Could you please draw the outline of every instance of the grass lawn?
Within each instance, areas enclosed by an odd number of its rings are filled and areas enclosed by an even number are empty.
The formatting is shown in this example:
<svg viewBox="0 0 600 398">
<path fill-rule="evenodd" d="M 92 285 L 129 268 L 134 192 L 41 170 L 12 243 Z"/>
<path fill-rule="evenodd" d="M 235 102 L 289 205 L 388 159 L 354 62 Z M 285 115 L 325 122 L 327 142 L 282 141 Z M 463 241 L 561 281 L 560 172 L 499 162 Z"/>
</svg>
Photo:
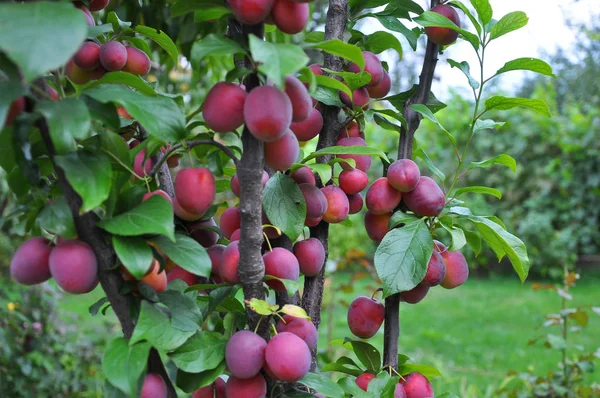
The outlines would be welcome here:
<svg viewBox="0 0 600 398">
<path fill-rule="evenodd" d="M 438 287 L 431 290 L 424 301 L 416 305 L 402 304 L 400 313 L 401 321 L 401 335 L 399 343 L 399 352 L 407 354 L 416 362 L 436 366 L 445 377 L 436 379 L 433 384 L 437 395 L 447 391 L 456 393 L 461 397 L 481 397 L 501 382 L 509 370 L 525 371 L 529 368 L 541 375 L 555 368 L 560 358 L 558 351 L 545 349 L 541 343 L 531 346 L 527 345 L 528 340 L 544 332 L 558 334 L 558 329 L 533 330 L 536 326 L 543 323 L 545 313 L 558 312 L 561 303 L 556 293 L 549 291 L 532 291 L 530 282 L 520 285 L 517 276 L 513 278 L 471 279 L 463 286 L 453 290 L 447 290 Z M 327 308 L 323 313 L 319 347 L 324 350 L 326 341 L 351 335 L 346 323 L 346 313 L 348 305 L 357 295 L 371 295 L 375 287 L 363 281 L 354 283 L 354 292 L 344 293 L 338 290 L 333 300 L 335 306 Z M 579 344 L 584 346 L 587 352 L 592 352 L 600 346 L 600 316 L 590 313 L 588 328 L 581 333 L 569 336 L 569 348 Z M 574 298 L 572 305 L 589 305 L 600 306 L 598 291 L 599 277 L 581 280 L 572 291 Z M 381 350 L 383 342 L 383 328 L 369 341 Z M 339 286 L 349 279 L 343 275 L 332 277 L 330 286 Z M 588 380 L 600 380 L 600 370 L 596 369 L 593 375 L 588 376 Z M 330 303 L 332 298 L 330 289 L 324 299 Z M 335 358 L 348 352 L 340 348 Z"/>
</svg>

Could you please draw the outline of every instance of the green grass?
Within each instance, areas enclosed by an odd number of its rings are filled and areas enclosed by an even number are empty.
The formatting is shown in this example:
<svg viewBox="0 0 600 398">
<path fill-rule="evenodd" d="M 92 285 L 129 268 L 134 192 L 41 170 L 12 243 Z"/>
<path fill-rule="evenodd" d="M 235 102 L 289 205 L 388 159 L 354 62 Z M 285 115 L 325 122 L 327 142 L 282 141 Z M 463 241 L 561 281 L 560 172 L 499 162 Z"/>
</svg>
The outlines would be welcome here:
<svg viewBox="0 0 600 398">
<path fill-rule="evenodd" d="M 437 288 L 431 289 L 425 300 L 417 305 L 402 304 L 400 314 L 401 334 L 399 342 L 399 352 L 407 354 L 416 362 L 436 366 L 444 376 L 434 380 L 434 388 L 438 394 L 447 391 L 456 393 L 462 397 L 473 396 L 481 397 L 487 389 L 492 389 L 499 385 L 509 370 L 522 371 L 532 370 L 541 375 L 555 368 L 560 356 L 558 352 L 544 348 L 542 343 L 529 346 L 527 341 L 543 333 L 560 334 L 555 327 L 546 329 L 534 330 L 544 319 L 545 314 L 560 311 L 560 300 L 554 291 L 532 291 L 530 282 L 522 286 L 516 277 L 479 280 L 472 278 L 462 287 L 452 290 Z M 320 348 L 325 349 L 327 341 L 351 336 L 346 323 L 346 313 L 348 305 L 355 296 L 370 295 L 376 287 L 371 283 L 360 281 L 353 284 L 354 291 L 345 293 L 340 290 L 336 291 L 333 300 L 334 306 L 325 309 L 320 330 Z M 569 346 L 572 353 L 575 345 L 583 345 L 587 352 L 592 352 L 600 346 L 600 316 L 590 312 L 588 328 L 582 332 L 569 337 Z M 586 305 L 599 305 L 598 278 L 591 278 L 579 282 L 572 291 L 574 299 L 569 306 Z M 378 348 L 382 350 L 383 328 L 369 341 Z M 331 279 L 331 286 L 339 286 L 349 280 L 342 275 Z M 587 380 L 600 380 L 600 370 L 597 369 Z M 331 287 L 323 300 L 332 305 Z M 336 349 L 335 358 L 345 354 L 345 349 Z"/>
</svg>

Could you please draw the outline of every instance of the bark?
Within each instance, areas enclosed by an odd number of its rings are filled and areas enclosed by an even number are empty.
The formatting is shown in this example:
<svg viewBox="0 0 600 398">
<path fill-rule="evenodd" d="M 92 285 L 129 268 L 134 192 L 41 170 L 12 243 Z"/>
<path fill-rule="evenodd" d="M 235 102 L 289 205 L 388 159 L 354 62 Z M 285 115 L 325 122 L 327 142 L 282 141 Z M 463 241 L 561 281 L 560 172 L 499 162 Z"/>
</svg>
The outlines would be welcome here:
<svg viewBox="0 0 600 398">
<path fill-rule="evenodd" d="M 318 328 L 321 321 L 321 310 L 324 282 L 325 266 L 316 277 L 306 277 L 302 299 L 302 305 L 314 324 Z M 337 39 L 343 40 L 348 16 L 348 0 L 330 0 L 325 29 L 325 40 Z M 319 136 L 317 150 L 335 145 L 336 139 L 345 124 L 338 119 L 339 108 L 321 104 L 324 124 Z M 329 253 L 328 246 L 329 224 L 322 222 L 316 226 L 310 229 L 311 236 L 319 240 L 325 249 L 325 263 Z M 324 67 L 336 71 L 341 71 L 343 66 L 343 60 L 336 56 L 325 53 L 324 58 Z M 326 163 L 333 159 L 333 155 L 326 155 L 317 159 L 317 163 Z M 317 351 L 313 349 L 311 370 L 315 371 Z M 323 184 L 319 179 L 318 186 L 322 188 Z"/>
<path fill-rule="evenodd" d="M 437 62 L 437 55 L 439 51 L 439 46 L 428 40 L 427 46 L 419 81 L 417 92 L 406 102 L 402 113 L 406 121 L 406 128 L 402 127 L 399 142 L 398 159 L 412 159 L 414 133 L 418 128 L 422 118 L 420 114 L 407 107 L 412 104 L 426 104 L 428 101 L 435 69 Z M 400 330 L 400 323 L 399 312 L 400 298 L 397 293 L 385 299 L 385 305 L 386 311 L 385 315 L 383 365 L 392 367 L 397 370 L 398 364 L 398 349 Z M 431 0 L 431 8 L 439 4 L 439 0 Z"/>
</svg>

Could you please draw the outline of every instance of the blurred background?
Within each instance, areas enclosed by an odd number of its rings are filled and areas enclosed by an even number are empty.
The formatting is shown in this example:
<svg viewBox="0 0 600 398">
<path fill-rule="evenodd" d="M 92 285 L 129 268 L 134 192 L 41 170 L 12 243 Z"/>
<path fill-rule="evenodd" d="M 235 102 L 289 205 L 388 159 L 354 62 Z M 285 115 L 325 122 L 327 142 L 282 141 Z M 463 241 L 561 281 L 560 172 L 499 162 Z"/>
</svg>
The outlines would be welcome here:
<svg viewBox="0 0 600 398">
<path fill-rule="evenodd" d="M 417 305 L 402 305 L 399 350 L 416 362 L 436 366 L 444 376 L 433 381 L 436 393 L 451 391 L 462 397 L 509 396 L 568 396 L 551 394 L 565 368 L 580 374 L 579 385 L 586 388 L 600 382 L 598 366 L 600 325 L 600 166 L 600 63 L 600 14 L 596 0 L 557 0 L 546 1 L 490 0 L 496 18 L 516 9 L 528 13 L 530 25 L 493 43 L 486 69 L 487 77 L 510 59 L 524 56 L 541 57 L 553 66 L 556 79 L 515 72 L 492 82 L 486 92 L 544 99 L 549 103 L 553 117 L 549 119 L 521 109 L 489 116 L 507 124 L 499 130 L 482 132 L 475 139 L 468 160 L 479 161 L 506 152 L 519 162 L 516 174 L 505 168 L 472 170 L 461 184 L 493 186 L 503 192 L 502 201 L 490 196 L 469 196 L 477 214 L 495 214 L 526 243 L 532 265 L 529 279 L 522 285 L 507 261 L 498 262 L 492 251 L 486 248 L 478 257 L 465 249 L 472 273 L 468 283 L 455 290 L 432 289 L 426 299 Z M 35 221 L 20 215 L 22 207 L 9 192 L 10 178 L 0 168 L 0 391 L 11 397 L 30 396 L 34 387 L 38 396 L 69 397 L 102 397 L 104 382 L 100 365 L 105 343 L 121 332 L 110 309 L 93 317 L 88 308 L 104 295 L 100 288 L 85 296 L 65 296 L 52 281 L 29 289 L 12 283 L 7 269 L 12 253 L 25 238 L 23 230 Z M 114 10 L 122 19 L 163 29 L 177 42 L 182 54 L 179 65 L 171 65 L 159 51 L 154 60 L 167 67 L 153 69 L 152 78 L 165 92 L 183 93 L 188 112 L 196 108 L 209 87 L 224 76 L 232 61 L 210 57 L 201 64 L 193 62 L 192 42 L 215 28 L 212 22 L 195 22 L 192 14 L 174 19 L 168 16 L 169 0 L 133 2 L 112 1 L 106 12 Z M 350 216 L 353 226 L 332 225 L 330 239 L 330 256 L 319 347 L 324 362 L 346 354 L 327 342 L 349 336 L 344 311 L 355 296 L 372 294 L 378 287 L 372 259 L 376 246 L 367 238 L 360 215 Z M 476 61 L 467 44 L 459 42 L 441 55 L 432 92 L 449 106 L 435 116 L 464 145 L 473 104 L 467 82 L 459 71 L 448 66 L 445 59 L 466 60 L 476 69 Z M 392 93 L 403 92 L 416 83 L 424 50 L 423 37 L 415 53 L 399 35 L 404 51 L 402 59 L 390 50 L 380 55 L 388 64 L 393 83 Z M 434 124 L 424 120 L 415 138 L 440 170 L 454 170 L 457 164 L 444 136 Z M 370 124 L 365 131 L 368 143 L 396 156 L 398 135 Z M 540 327 L 562 311 L 569 315 L 566 342 L 561 327 Z M 326 0 L 315 0 L 313 30 L 323 30 Z M 367 34 L 382 28 L 374 20 L 364 20 L 356 27 Z M 370 170 L 372 180 L 382 174 L 381 165 Z M 383 329 L 371 341 L 381 349 Z M 566 272 L 576 272 L 578 279 L 571 273 L 566 287 L 562 285 Z M 303 151 L 308 153 L 314 144 L 308 144 Z"/>
</svg>

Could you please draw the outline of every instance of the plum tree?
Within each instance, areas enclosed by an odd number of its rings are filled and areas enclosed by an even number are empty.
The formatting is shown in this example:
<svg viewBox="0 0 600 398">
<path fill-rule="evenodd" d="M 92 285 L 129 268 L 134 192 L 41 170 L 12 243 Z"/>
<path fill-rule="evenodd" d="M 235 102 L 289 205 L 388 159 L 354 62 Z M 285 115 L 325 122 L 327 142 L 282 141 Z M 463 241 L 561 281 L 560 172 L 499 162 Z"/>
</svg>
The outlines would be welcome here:
<svg viewBox="0 0 600 398">
<path fill-rule="evenodd" d="M 54 247 L 51 252 L 49 258 L 49 268 L 52 276 L 60 287 L 66 292 L 76 294 L 83 294 L 91 291 L 98 285 L 97 272 L 97 264 L 96 257 L 91 247 L 82 241 L 76 240 L 64 240 Z"/>
<path fill-rule="evenodd" d="M 266 142 L 277 141 L 287 133 L 292 121 L 293 110 L 291 101 L 285 93 L 277 88 L 272 86 L 261 86 L 254 89 L 248 94 L 244 105 L 244 109 L 243 113 L 247 128 L 256 138 Z"/>
<path fill-rule="evenodd" d="M 292 121 L 296 123 L 305 121 L 309 116 L 312 109 L 312 101 L 307 89 L 301 81 L 296 76 L 288 75 L 285 79 L 285 92 L 292 104 Z"/>
<path fill-rule="evenodd" d="M 367 234 L 373 241 L 378 242 L 382 240 L 389 230 L 388 226 L 392 215 L 392 213 L 375 214 L 367 210 L 364 217 L 364 223 Z"/>
<path fill-rule="evenodd" d="M 311 362 L 311 354 L 308 346 L 303 339 L 292 333 L 288 332 L 281 332 L 276 335 L 268 342 L 265 354 L 265 362 L 275 379 L 288 382 L 296 382 L 306 375 L 309 370 Z"/>
<path fill-rule="evenodd" d="M 310 277 L 315 276 L 318 274 L 324 265 L 325 259 L 325 250 L 322 243 L 317 238 L 309 238 L 309 239 L 296 242 L 293 248 L 293 252 L 297 259 L 298 260 L 300 272 L 305 275 Z"/>
<path fill-rule="evenodd" d="M 299 277 L 299 264 L 297 259 L 292 252 L 280 247 L 276 247 L 264 254 L 263 259 L 265 266 L 265 275 L 276 277 L 282 279 L 297 281 Z M 280 292 L 285 292 L 286 288 L 282 282 L 277 280 L 267 280 L 266 283 L 274 290 Z"/>
<path fill-rule="evenodd" d="M 264 364 L 265 358 L 265 350 L 267 346 L 267 342 L 261 337 L 251 331 L 244 330 L 234 333 L 227 343 L 225 356 L 227 366 L 232 375 L 240 379 L 249 379 L 257 375 L 260 371 Z"/>
<path fill-rule="evenodd" d="M 446 273 L 444 278 L 440 285 L 447 289 L 452 289 L 461 285 L 468 279 L 469 273 L 469 269 L 468 264 L 463 254 L 457 251 L 457 252 L 444 251 L 441 254 L 444 260 L 446 267 Z"/>
<path fill-rule="evenodd" d="M 270 13 L 274 3 L 274 0 L 229 0 L 228 3 L 237 20 L 245 24 L 257 24 L 265 20 L 265 19 Z"/>
<path fill-rule="evenodd" d="M 443 192 L 436 182 L 432 179 L 430 177 L 422 176 L 414 190 L 404 193 L 402 198 L 408 209 L 420 215 L 427 216 L 436 216 L 440 214 L 445 205 L 445 196 Z"/>
<path fill-rule="evenodd" d="M 126 48 L 120 42 L 114 41 L 108 41 L 100 46 L 99 55 L 99 59 L 102 66 L 108 71 L 121 71 L 127 62 L 127 56 L 128 54 Z"/>
<path fill-rule="evenodd" d="M 456 41 L 459 34 L 458 32 L 449 28 L 432 26 L 430 27 L 425 27 L 425 32 L 429 40 L 441 46 L 448 45 Z M 433 7 L 430 11 L 440 14 L 447 18 L 457 26 L 460 27 L 460 19 L 455 9 L 449 5 L 440 5 Z"/>
<path fill-rule="evenodd" d="M 148 373 L 145 378 L 141 391 L 140 398 L 167 398 L 167 387 L 164 380 L 160 375 L 153 373 Z"/>
<path fill-rule="evenodd" d="M 187 168 L 179 170 L 175 180 L 175 195 L 180 206 L 185 210 L 193 214 L 203 215 L 212 204 L 215 198 L 216 190 L 216 185 L 214 176 L 208 168 Z"/>
<path fill-rule="evenodd" d="M 213 86 L 209 91 L 204 101 L 202 115 L 208 127 L 217 132 L 224 133 L 234 131 L 244 124 L 244 106 L 247 96 L 246 91 L 237 84 L 224 82 L 220 82 Z"/>
<path fill-rule="evenodd" d="M 98 68 L 100 65 L 100 60 L 99 56 L 100 52 L 100 46 L 96 43 L 92 41 L 85 41 L 74 56 L 73 61 L 77 67 L 83 70 L 92 70 Z"/>
<path fill-rule="evenodd" d="M 151 66 L 150 59 L 146 53 L 134 47 L 130 46 L 126 46 L 127 60 L 122 70 L 139 76 L 144 76 L 148 74 L 150 70 Z"/>
<path fill-rule="evenodd" d="M 339 186 L 345 193 L 349 195 L 356 194 L 360 192 L 365 189 L 368 185 L 368 175 L 363 171 L 359 169 L 352 170 L 344 170 L 340 173 L 339 178 Z"/>
<path fill-rule="evenodd" d="M 348 310 L 347 321 L 350 331 L 359 338 L 369 338 L 375 335 L 383 322 L 385 315 L 385 307 L 378 300 L 364 296 L 360 296 L 353 300 Z"/>
<path fill-rule="evenodd" d="M 265 164 L 275 170 L 280 171 L 284 171 L 290 168 L 295 163 L 298 158 L 300 151 L 298 140 L 294 134 L 290 129 L 287 129 L 285 133 L 278 139 L 273 141 L 265 142 L 264 147 L 264 152 Z"/>
<path fill-rule="evenodd" d="M 401 159 L 394 162 L 389 166 L 387 173 L 388 182 L 396 189 L 401 192 L 409 192 L 415 189 L 420 179 L 420 171 L 416 163 L 409 159 Z"/>
<path fill-rule="evenodd" d="M 239 248 L 239 241 L 232 241 L 226 248 L 223 252 L 221 261 L 219 265 L 219 274 L 221 278 L 224 282 L 234 284 L 239 283 L 238 270 L 238 265 L 240 257 Z"/>
<path fill-rule="evenodd" d="M 368 385 L 375 377 L 375 375 L 371 373 L 364 373 L 360 375 L 355 379 L 355 383 L 364 391 L 367 391 L 368 387 Z"/>
<path fill-rule="evenodd" d="M 290 129 L 297 137 L 298 141 L 303 142 L 308 141 L 317 136 L 320 132 L 323 126 L 323 116 L 318 110 L 314 108 L 310 108 L 309 112 L 309 116 L 304 120 L 299 122 L 295 122 L 291 124 Z"/>
<path fill-rule="evenodd" d="M 53 248 L 51 242 L 46 239 L 39 237 L 35 237 L 26 241 L 17 249 L 12 258 L 10 265 L 10 272 L 13 279 L 20 284 L 29 285 L 39 284 L 51 278 L 51 274 L 49 267 L 49 258 Z"/>
<path fill-rule="evenodd" d="M 275 0 L 271 13 L 272 18 L 276 25 L 282 32 L 290 34 L 296 34 L 303 31 L 308 21 L 309 15 L 309 7 L 306 3 L 289 0 Z"/>
<path fill-rule="evenodd" d="M 434 392 L 432 387 L 430 383 L 426 377 L 420 373 L 416 372 L 413 372 L 403 377 L 400 382 L 404 388 L 407 398 L 430 398 L 434 397 Z"/>
<path fill-rule="evenodd" d="M 392 212 L 399 204 L 402 198 L 402 193 L 394 188 L 389 182 L 388 178 L 384 177 L 381 177 L 374 182 L 369 188 L 366 195 L 366 206 L 369 211 L 374 214 L 384 214 Z"/>
<path fill-rule="evenodd" d="M 294 334 L 303 340 L 311 350 L 317 349 L 318 333 L 316 328 L 312 322 L 304 318 L 300 318 L 289 315 L 284 315 L 282 319 L 277 324 L 276 328 L 278 333 L 287 332 Z"/>
<path fill-rule="evenodd" d="M 321 189 L 327 200 L 327 209 L 323 216 L 323 220 L 329 223 L 339 223 L 345 220 L 349 213 L 349 204 L 348 197 L 341 188 L 333 185 L 329 185 L 322 188 Z"/>
<path fill-rule="evenodd" d="M 212 384 L 201 388 L 197 390 L 193 393 L 192 398 L 226 398 L 226 383 L 220 376 Z"/>
<path fill-rule="evenodd" d="M 226 387 L 226 397 L 247 398 L 252 398 L 265 397 L 267 393 L 267 385 L 265 379 L 261 374 L 259 374 L 249 379 L 240 379 L 234 376 L 229 377 Z"/>
<path fill-rule="evenodd" d="M 315 186 L 307 183 L 303 183 L 298 185 L 304 197 L 306 204 L 306 216 L 310 218 L 318 218 L 323 216 L 326 211 L 328 207 L 327 199 L 321 190 Z"/>
<path fill-rule="evenodd" d="M 239 209 L 238 207 L 230 207 L 223 212 L 219 220 L 221 232 L 225 238 L 230 239 L 234 231 L 241 227 L 241 219 Z"/>
</svg>

